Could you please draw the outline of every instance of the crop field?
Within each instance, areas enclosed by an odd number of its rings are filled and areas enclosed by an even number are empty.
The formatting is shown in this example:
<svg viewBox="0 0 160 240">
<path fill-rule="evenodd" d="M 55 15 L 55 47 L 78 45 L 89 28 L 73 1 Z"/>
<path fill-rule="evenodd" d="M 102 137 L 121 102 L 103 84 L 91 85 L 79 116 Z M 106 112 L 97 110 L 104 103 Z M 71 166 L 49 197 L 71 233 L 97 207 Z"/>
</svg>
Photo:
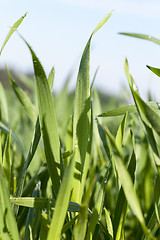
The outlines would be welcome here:
<svg viewBox="0 0 160 240">
<path fill-rule="evenodd" d="M 23 76 L 21 80 L 26 87 L 26 91 L 14 80 L 7 66 L 6 71 L 12 88 L 6 89 L 0 82 L 0 239 L 5 240 L 68 240 L 72 239 L 77 240 L 127 240 L 153 240 L 160 239 L 160 120 L 159 103 L 151 101 L 145 102 L 141 97 L 135 82 L 130 73 L 128 60 L 124 59 L 124 69 L 128 83 L 128 87 L 133 97 L 134 105 L 127 105 L 120 103 L 119 107 L 108 104 L 102 104 L 98 92 L 94 87 L 97 71 L 95 71 L 94 79 L 90 79 L 90 49 L 94 37 L 107 21 L 112 16 L 111 12 L 100 22 L 91 34 L 82 55 L 77 78 L 75 93 L 70 95 L 69 88 L 69 80 L 68 78 L 60 92 L 54 94 L 54 66 L 47 77 L 40 61 L 28 42 L 20 35 L 32 57 L 34 72 L 34 80 Z M 23 22 L 26 13 L 12 26 L 1 47 L 0 54 L 5 54 L 3 50 L 12 35 Z M 156 44 L 160 44 L 160 40 L 150 36 L 132 33 L 121 33 L 121 34 L 154 42 Z M 160 76 L 160 69 L 147 66 L 155 74 Z"/>
</svg>

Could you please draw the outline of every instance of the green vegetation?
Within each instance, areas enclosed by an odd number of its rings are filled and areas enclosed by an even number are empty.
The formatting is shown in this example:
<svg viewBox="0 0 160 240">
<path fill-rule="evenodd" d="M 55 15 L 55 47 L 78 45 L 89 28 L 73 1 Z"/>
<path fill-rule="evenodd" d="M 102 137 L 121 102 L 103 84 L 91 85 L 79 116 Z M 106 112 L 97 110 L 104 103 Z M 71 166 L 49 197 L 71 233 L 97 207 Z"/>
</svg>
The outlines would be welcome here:
<svg viewBox="0 0 160 240">
<path fill-rule="evenodd" d="M 90 46 L 95 33 L 103 26 L 111 15 L 111 12 L 95 29 L 88 40 L 81 59 L 74 96 L 68 92 L 69 80 L 64 84 L 63 89 L 57 94 L 52 93 L 54 82 L 54 66 L 47 77 L 39 60 L 29 44 L 21 37 L 31 53 L 34 68 L 35 82 L 30 78 L 22 78 L 21 80 L 28 90 L 23 90 L 15 80 L 6 65 L 6 70 L 10 81 L 11 89 L 4 88 L 0 83 L 0 239 L 7 240 L 29 239 L 50 240 L 64 239 L 87 240 L 95 239 L 99 240 L 112 239 L 118 240 L 129 239 L 137 240 L 160 239 L 160 189 L 160 124 L 159 103 L 145 102 L 140 96 L 136 85 L 129 71 L 127 58 L 125 59 L 124 68 L 134 102 L 134 105 L 111 108 L 110 104 L 105 103 L 105 113 L 102 112 L 102 104 L 97 91 L 94 87 L 94 80 L 90 82 Z M 12 26 L 5 40 L 0 52 L 2 54 L 3 50 L 11 36 L 25 18 L 26 14 Z M 127 35 L 144 39 L 160 44 L 160 40 L 144 35 L 121 33 Z M 160 76 L 160 69 L 148 66 L 151 71 Z"/>
</svg>

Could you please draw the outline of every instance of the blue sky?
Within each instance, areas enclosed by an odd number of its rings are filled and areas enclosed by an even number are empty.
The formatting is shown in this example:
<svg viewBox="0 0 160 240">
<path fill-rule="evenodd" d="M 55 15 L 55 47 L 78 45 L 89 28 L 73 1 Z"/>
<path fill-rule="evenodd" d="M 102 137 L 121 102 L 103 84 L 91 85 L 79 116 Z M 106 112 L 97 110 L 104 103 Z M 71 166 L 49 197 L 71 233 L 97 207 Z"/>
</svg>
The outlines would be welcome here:
<svg viewBox="0 0 160 240">
<path fill-rule="evenodd" d="M 100 66 L 95 85 L 100 88 L 105 92 L 111 92 L 120 93 L 122 84 L 128 87 L 123 67 L 125 57 L 128 58 L 131 73 L 140 91 L 141 95 L 145 98 L 147 90 L 150 89 L 154 98 L 159 101 L 160 97 L 159 93 L 160 85 L 160 79 L 152 74 L 146 67 L 146 64 L 160 68 L 160 46 L 147 41 L 130 38 L 118 34 L 118 32 L 133 32 L 147 34 L 160 38 L 160 33 L 159 29 L 160 21 L 160 1 L 152 0 L 153 1 L 142 0 L 140 1 L 136 0 L 132 1 L 124 0 L 83 0 L 79 1 L 73 0 L 29 0 L 25 1 L 19 0 L 6 0 L 1 3 L 0 14 L 0 44 L 2 44 L 10 26 L 26 12 L 29 12 L 18 30 L 26 39 L 30 44 L 40 59 L 47 73 L 47 75 L 54 64 L 56 73 L 54 88 L 57 90 L 63 85 L 65 78 L 72 68 L 74 70 L 72 84 L 75 87 L 77 73 L 79 65 L 80 58 L 86 43 L 90 35 L 96 26 L 110 11 L 114 10 L 111 17 L 99 32 L 93 37 L 91 52 L 91 80 L 97 67 Z M 0 59 L 0 65 L 3 66 L 6 62 L 10 67 L 13 66 L 18 70 L 25 71 L 32 69 L 32 61 L 28 49 L 15 33 L 8 43 Z"/>
</svg>

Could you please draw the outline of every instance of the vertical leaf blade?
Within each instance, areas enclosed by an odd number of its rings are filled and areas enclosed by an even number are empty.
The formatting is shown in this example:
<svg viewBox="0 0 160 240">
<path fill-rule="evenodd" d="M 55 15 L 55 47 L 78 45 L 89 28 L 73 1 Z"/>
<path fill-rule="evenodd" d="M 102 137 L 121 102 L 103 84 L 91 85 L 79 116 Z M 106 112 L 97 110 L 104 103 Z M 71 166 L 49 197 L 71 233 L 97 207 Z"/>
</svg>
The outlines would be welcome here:
<svg viewBox="0 0 160 240">
<path fill-rule="evenodd" d="M 73 130 L 73 147 L 75 154 L 77 164 L 76 165 L 78 166 L 75 173 L 76 177 L 72 196 L 73 200 L 78 202 L 81 200 L 80 197 L 80 185 L 81 177 L 83 170 L 84 163 L 87 149 L 89 133 L 90 133 L 91 114 L 90 93 L 90 51 L 91 41 L 94 34 L 102 27 L 104 23 L 108 20 L 112 13 L 111 13 L 101 21 L 97 26 L 91 35 L 87 43 L 82 56 L 79 69 L 76 87 L 74 107 Z"/>
<path fill-rule="evenodd" d="M 28 47 L 32 56 L 33 63 L 36 81 L 38 102 L 39 114 L 40 125 L 43 141 L 45 151 L 46 159 L 48 166 L 49 172 L 52 180 L 54 192 L 55 195 L 59 194 L 58 193 L 59 188 L 60 184 L 60 170 L 58 170 L 62 167 L 60 166 L 61 162 L 60 155 L 61 151 L 60 148 L 60 144 L 58 131 L 56 118 L 52 100 L 51 91 L 43 68 L 39 60 L 28 43 L 24 40 Z"/>
</svg>

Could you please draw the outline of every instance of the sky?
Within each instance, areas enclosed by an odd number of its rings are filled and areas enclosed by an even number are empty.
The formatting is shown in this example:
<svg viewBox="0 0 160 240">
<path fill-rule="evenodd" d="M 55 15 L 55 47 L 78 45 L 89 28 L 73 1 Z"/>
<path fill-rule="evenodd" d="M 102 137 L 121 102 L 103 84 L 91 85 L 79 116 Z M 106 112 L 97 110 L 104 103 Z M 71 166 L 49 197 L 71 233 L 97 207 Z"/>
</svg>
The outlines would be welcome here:
<svg viewBox="0 0 160 240">
<path fill-rule="evenodd" d="M 59 90 L 63 85 L 65 80 L 69 73 L 72 73 L 72 79 L 71 86 L 75 88 L 77 74 L 82 53 L 91 34 L 99 22 L 113 10 L 112 15 L 103 27 L 93 37 L 91 49 L 91 81 L 98 66 L 99 70 L 96 79 L 95 86 L 107 93 L 121 94 L 123 86 L 129 89 L 126 77 L 124 71 L 124 61 L 126 56 L 129 63 L 130 71 L 139 89 L 141 95 L 145 100 L 148 90 L 150 90 L 154 99 L 160 102 L 160 79 L 150 72 L 146 67 L 147 64 L 156 67 L 160 67 L 160 46 L 147 41 L 120 35 L 119 32 L 133 32 L 151 35 L 160 39 L 160 33 L 159 29 L 160 21 L 160 0 L 151 0 L 136 0 L 132 1 L 124 0 L 82 0 L 78 1 L 74 0 L 7 0 L 1 1 L 0 14 L 0 45 L 1 47 L 11 25 L 27 12 L 29 12 L 20 26 L 19 31 L 32 47 L 39 58 L 48 76 L 53 65 L 55 68 L 55 76 L 54 89 Z M 14 67 L 18 71 L 26 72 L 33 71 L 31 56 L 24 42 L 15 33 L 8 42 L 0 59 L 0 68 L 7 64 L 10 68 Z"/>
</svg>

